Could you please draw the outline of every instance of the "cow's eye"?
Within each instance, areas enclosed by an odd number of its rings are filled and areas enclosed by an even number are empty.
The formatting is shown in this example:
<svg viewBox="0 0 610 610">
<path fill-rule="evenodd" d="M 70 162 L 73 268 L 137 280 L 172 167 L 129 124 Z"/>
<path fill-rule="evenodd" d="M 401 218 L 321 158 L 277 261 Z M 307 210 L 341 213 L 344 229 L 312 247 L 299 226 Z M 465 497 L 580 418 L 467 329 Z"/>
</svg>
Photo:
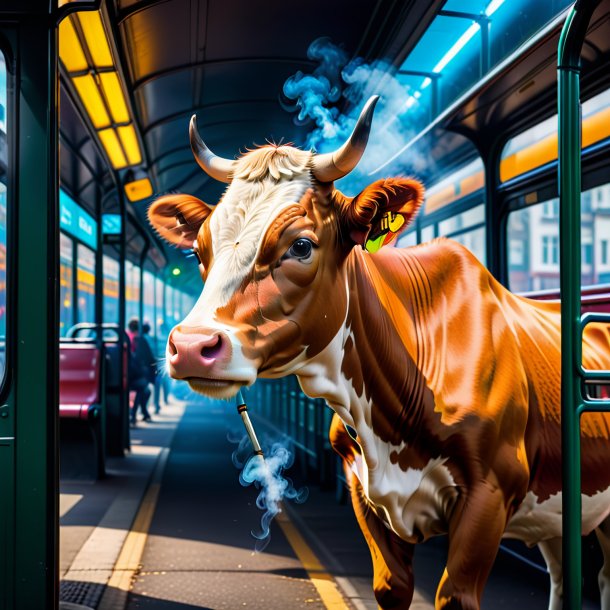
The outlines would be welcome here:
<svg viewBox="0 0 610 610">
<path fill-rule="evenodd" d="M 296 258 L 303 263 L 307 263 L 311 261 L 314 245 L 312 241 L 306 238 L 298 238 L 292 245 L 286 253 L 284 258 Z"/>
</svg>

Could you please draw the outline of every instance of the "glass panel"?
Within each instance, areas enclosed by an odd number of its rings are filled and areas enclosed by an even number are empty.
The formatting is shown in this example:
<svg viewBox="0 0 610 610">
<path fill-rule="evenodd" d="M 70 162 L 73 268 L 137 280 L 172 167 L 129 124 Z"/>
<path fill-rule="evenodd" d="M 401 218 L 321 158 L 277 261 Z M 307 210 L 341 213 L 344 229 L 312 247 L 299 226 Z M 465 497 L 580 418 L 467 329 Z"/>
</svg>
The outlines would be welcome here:
<svg viewBox="0 0 610 610">
<path fill-rule="evenodd" d="M 439 236 L 449 236 L 453 237 L 453 233 L 458 232 L 478 224 L 483 224 L 485 221 L 485 210 L 484 203 L 461 213 L 439 222 Z"/>
<path fill-rule="evenodd" d="M 400 118 L 410 123 L 417 132 L 445 109 L 462 94 L 562 11 L 571 4 L 570 0 L 555 0 L 551 2 L 532 2 L 528 0 L 467 0 L 447 0 L 444 9 L 481 16 L 477 19 L 456 16 L 438 15 L 431 24 L 400 68 L 407 96 L 405 111 Z M 482 65 L 483 41 L 480 25 L 489 23 L 489 61 L 487 66 Z M 432 76 L 409 74 L 408 71 L 427 72 Z M 438 84 L 437 96 L 431 94 L 435 80 Z"/>
<path fill-rule="evenodd" d="M 542 166 L 557 159 L 557 114 L 509 140 L 502 151 L 500 166 L 500 178 L 503 182 Z M 586 101 L 582 106 L 582 144 L 584 148 L 610 137 L 610 90 L 607 90 Z"/>
<path fill-rule="evenodd" d="M 416 231 L 412 229 L 408 233 L 401 235 L 397 241 L 397 247 L 406 247 L 413 246 L 417 244 L 417 235 Z"/>
<path fill-rule="evenodd" d="M 485 247 L 485 230 L 483 226 L 477 229 L 452 236 L 451 239 L 460 243 L 470 250 L 479 260 L 482 264 L 486 264 Z"/>
<path fill-rule="evenodd" d="M 95 254 L 90 248 L 78 243 L 77 252 L 77 314 L 78 318 L 77 322 L 95 322 Z"/>
<path fill-rule="evenodd" d="M 166 287 L 166 292 L 165 303 L 166 307 L 165 314 L 165 319 L 167 323 L 170 327 L 174 325 L 174 289 L 168 284 Z"/>
<path fill-rule="evenodd" d="M 60 317 L 59 328 L 60 336 L 65 336 L 67 332 L 74 324 L 73 265 L 73 240 L 63 233 L 60 233 Z"/>
<path fill-rule="evenodd" d="M 126 318 L 127 322 L 132 318 L 139 318 L 140 286 L 140 268 L 127 260 L 125 263 L 126 279 Z"/>
<path fill-rule="evenodd" d="M 6 320 L 7 288 L 6 280 L 7 258 L 7 178 L 8 174 L 7 103 L 7 73 L 5 59 L 0 51 L 0 386 L 4 379 L 6 367 L 6 331 L 7 327 Z"/>
<path fill-rule="evenodd" d="M 103 323 L 119 323 L 119 278 L 120 266 L 118 261 L 104 254 L 103 259 L 104 282 L 103 283 Z"/>
<path fill-rule="evenodd" d="M 508 241 L 509 285 L 512 290 L 517 292 L 559 289 L 559 203 L 557 198 L 511 213 L 508 220 Z M 582 193 L 581 257 L 583 286 L 610 282 L 610 185 L 606 184 Z"/>
<path fill-rule="evenodd" d="M 155 278 L 151 272 L 144 271 L 143 281 L 144 285 L 144 321 L 148 323 L 151 327 L 151 335 L 154 336 L 155 332 L 154 326 L 155 312 L 154 306 L 155 292 L 154 288 L 155 286 Z"/>
<path fill-rule="evenodd" d="M 165 313 L 164 309 L 163 290 L 164 285 L 162 280 L 158 276 L 155 280 L 155 293 L 156 309 L 157 317 L 156 324 L 157 328 L 163 324 Z"/>
<path fill-rule="evenodd" d="M 422 242 L 426 242 L 431 240 L 434 239 L 435 235 L 435 229 L 434 225 L 430 225 L 423 228 L 422 227 L 421 234 L 421 240 Z"/>
<path fill-rule="evenodd" d="M 484 170 L 481 158 L 477 157 L 476 159 L 441 180 L 426 190 L 425 199 L 425 213 L 428 214 L 475 193 L 480 192 L 480 201 L 483 201 L 484 193 Z"/>
</svg>

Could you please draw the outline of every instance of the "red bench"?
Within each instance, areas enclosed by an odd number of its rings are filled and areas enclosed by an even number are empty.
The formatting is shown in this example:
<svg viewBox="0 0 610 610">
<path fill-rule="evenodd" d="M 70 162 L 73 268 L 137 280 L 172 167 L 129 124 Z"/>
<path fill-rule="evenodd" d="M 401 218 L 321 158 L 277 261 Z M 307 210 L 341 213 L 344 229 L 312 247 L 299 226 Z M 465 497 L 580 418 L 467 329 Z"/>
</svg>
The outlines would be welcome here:
<svg viewBox="0 0 610 610">
<path fill-rule="evenodd" d="M 101 350 L 91 341 L 84 342 L 76 340 L 60 343 L 60 382 L 59 403 L 60 425 L 60 471 L 63 478 L 74 479 L 96 479 L 102 477 L 105 472 L 104 446 L 101 420 L 102 390 L 101 375 Z"/>
<path fill-rule="evenodd" d="M 60 417 L 83 419 L 87 420 L 99 414 L 100 396 L 100 369 L 101 359 L 99 349 L 93 344 L 74 344 L 70 343 L 60 345 Z"/>
</svg>

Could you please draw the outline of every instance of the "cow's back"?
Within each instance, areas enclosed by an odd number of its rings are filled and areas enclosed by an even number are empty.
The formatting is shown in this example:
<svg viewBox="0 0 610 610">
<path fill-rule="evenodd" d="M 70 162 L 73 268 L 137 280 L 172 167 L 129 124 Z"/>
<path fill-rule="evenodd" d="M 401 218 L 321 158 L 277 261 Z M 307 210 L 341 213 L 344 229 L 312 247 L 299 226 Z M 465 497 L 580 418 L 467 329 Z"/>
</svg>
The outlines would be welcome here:
<svg viewBox="0 0 610 610">
<path fill-rule="evenodd" d="M 561 397 L 560 393 L 561 371 L 561 322 L 560 303 L 531 300 L 510 295 L 511 306 L 507 310 L 507 315 L 512 317 L 518 335 L 523 363 L 528 376 L 529 406 L 526 445 L 531 472 L 531 490 L 541 502 L 560 491 L 561 484 Z M 582 466 L 582 490 L 584 494 L 592 496 L 610 487 L 610 413 L 585 413 L 581 420 Z M 606 325 L 592 324 L 586 327 L 583 339 L 583 364 L 587 369 L 610 370 L 610 328 Z"/>
</svg>

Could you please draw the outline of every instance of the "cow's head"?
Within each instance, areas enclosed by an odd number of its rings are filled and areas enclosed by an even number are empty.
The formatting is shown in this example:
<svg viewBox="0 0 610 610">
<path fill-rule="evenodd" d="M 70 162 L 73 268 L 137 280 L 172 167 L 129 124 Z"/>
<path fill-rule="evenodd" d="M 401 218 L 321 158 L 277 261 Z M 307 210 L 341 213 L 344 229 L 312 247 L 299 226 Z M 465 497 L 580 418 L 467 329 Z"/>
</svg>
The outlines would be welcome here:
<svg viewBox="0 0 610 610">
<path fill-rule="evenodd" d="M 154 202 L 149 210 L 149 220 L 163 238 L 180 247 L 195 249 L 204 286 L 194 309 L 170 333 L 167 348 L 168 369 L 172 377 L 187 380 L 194 390 L 215 397 L 232 397 L 242 385 L 250 385 L 260 376 L 274 377 L 294 372 L 305 362 L 310 361 L 332 341 L 345 321 L 347 308 L 344 262 L 354 247 L 366 246 L 375 249 L 405 228 L 422 201 L 423 188 L 416 180 L 399 178 L 377 181 L 351 199 L 334 188 L 332 183 L 354 168 L 364 152 L 377 98 L 371 98 L 363 110 L 350 138 L 336 152 L 318 155 L 289 146 L 266 146 L 251 150 L 235 161 L 217 158 L 199 137 L 194 116 L 190 126 L 191 145 L 198 163 L 212 177 L 230 184 L 219 203 L 214 208 L 189 195 L 167 195 Z"/>
</svg>

